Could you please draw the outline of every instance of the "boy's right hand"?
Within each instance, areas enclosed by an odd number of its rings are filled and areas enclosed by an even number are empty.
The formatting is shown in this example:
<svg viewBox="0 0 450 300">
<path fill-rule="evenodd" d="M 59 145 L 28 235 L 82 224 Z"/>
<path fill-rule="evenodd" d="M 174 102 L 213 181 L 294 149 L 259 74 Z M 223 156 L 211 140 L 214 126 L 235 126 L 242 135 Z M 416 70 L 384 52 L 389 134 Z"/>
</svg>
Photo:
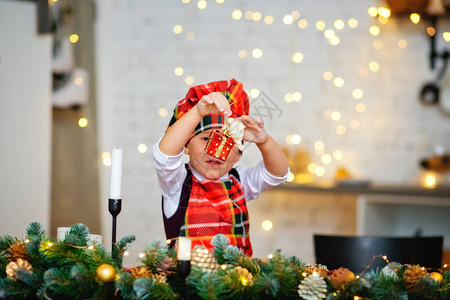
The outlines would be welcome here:
<svg viewBox="0 0 450 300">
<path fill-rule="evenodd" d="M 227 98 L 223 94 L 219 92 L 213 92 L 206 95 L 201 98 L 195 107 L 200 115 L 203 117 L 209 114 L 222 113 L 228 116 L 232 114 Z"/>
</svg>

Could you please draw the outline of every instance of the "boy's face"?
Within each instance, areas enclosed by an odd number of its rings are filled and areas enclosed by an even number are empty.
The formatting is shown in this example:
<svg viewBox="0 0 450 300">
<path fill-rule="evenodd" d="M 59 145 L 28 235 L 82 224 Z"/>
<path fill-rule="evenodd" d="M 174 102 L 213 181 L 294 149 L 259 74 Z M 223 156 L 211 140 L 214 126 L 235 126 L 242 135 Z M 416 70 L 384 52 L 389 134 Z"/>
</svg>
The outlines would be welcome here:
<svg viewBox="0 0 450 300">
<path fill-rule="evenodd" d="M 184 152 L 190 156 L 190 165 L 203 176 L 208 179 L 218 179 L 229 172 L 235 163 L 239 161 L 241 154 L 236 146 L 232 148 L 226 160 L 224 161 L 209 155 L 204 151 L 210 135 L 210 133 L 217 129 L 213 128 L 202 132 L 193 137 L 186 146 Z"/>
</svg>

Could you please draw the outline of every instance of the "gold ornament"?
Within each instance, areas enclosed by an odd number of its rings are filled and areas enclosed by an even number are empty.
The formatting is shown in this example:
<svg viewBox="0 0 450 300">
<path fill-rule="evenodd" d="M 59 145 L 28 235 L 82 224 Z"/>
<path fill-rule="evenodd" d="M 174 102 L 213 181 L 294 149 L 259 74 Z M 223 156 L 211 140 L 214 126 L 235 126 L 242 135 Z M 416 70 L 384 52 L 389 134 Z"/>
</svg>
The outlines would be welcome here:
<svg viewBox="0 0 450 300">
<path fill-rule="evenodd" d="M 323 266 L 317 266 L 311 265 L 313 266 L 309 266 L 305 267 L 304 272 L 308 274 L 312 274 L 315 272 L 322 277 L 327 278 L 328 276 L 328 270 Z"/>
<path fill-rule="evenodd" d="M 235 268 L 227 270 L 228 274 L 225 276 L 224 281 L 229 283 L 233 282 L 233 277 L 238 278 L 241 283 L 244 286 L 252 286 L 254 282 L 253 281 L 253 274 L 249 272 L 246 268 L 243 268 L 240 266 L 235 267 Z"/>
<path fill-rule="evenodd" d="M 330 282 L 331 280 L 332 285 L 335 289 L 339 289 L 354 278 L 354 273 L 348 269 L 346 268 L 342 268 L 342 267 L 333 271 L 333 273 L 329 276 Z"/>
<path fill-rule="evenodd" d="M 413 265 L 415 266 L 411 266 L 405 271 L 405 275 L 406 283 L 408 288 L 412 288 L 416 283 L 424 278 L 427 272 L 425 268 L 420 266 L 421 265 Z"/>
<path fill-rule="evenodd" d="M 6 271 L 7 277 L 14 280 L 18 279 L 17 271 L 20 269 L 23 270 L 28 271 L 32 271 L 32 267 L 30 263 L 27 261 L 20 258 L 15 261 L 10 262 L 6 267 Z"/>
<path fill-rule="evenodd" d="M 27 251 L 25 244 L 23 241 L 17 241 L 9 247 L 6 251 L 6 257 L 9 261 L 13 261 L 18 259 L 29 260 L 30 258 L 26 251 Z"/>
<path fill-rule="evenodd" d="M 438 272 L 433 272 L 428 275 L 436 282 L 436 283 L 441 284 L 443 283 L 444 279 L 442 274 Z"/>
<path fill-rule="evenodd" d="M 150 277 L 152 274 L 150 269 L 149 269 L 145 266 L 136 266 L 130 270 L 130 273 L 137 279 L 143 277 Z"/>
<path fill-rule="evenodd" d="M 301 281 L 298 287 L 298 293 L 301 298 L 307 300 L 317 300 L 322 299 L 326 297 L 327 288 L 326 283 L 323 277 L 316 275 L 309 275 Z"/>
<path fill-rule="evenodd" d="M 165 275 L 155 274 L 150 274 L 150 278 L 154 280 L 155 280 L 156 283 L 166 283 L 167 281 L 167 277 Z"/>
<path fill-rule="evenodd" d="M 208 272 L 208 273 L 213 271 L 219 267 L 219 265 L 214 255 L 209 249 L 204 246 L 200 245 L 196 245 L 193 249 L 191 253 L 191 261 L 192 265 L 199 267 L 204 272 Z"/>
<path fill-rule="evenodd" d="M 108 264 L 102 264 L 97 268 L 96 273 L 98 279 L 103 282 L 108 282 L 113 281 L 116 275 L 116 269 L 112 266 Z"/>
</svg>

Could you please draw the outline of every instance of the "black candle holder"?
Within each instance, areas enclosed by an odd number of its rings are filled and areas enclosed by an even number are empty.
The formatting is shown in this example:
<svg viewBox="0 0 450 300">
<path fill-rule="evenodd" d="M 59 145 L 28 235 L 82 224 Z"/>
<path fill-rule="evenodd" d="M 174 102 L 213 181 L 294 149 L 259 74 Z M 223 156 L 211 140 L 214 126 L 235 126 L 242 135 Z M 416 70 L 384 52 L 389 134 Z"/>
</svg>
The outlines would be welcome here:
<svg viewBox="0 0 450 300">
<path fill-rule="evenodd" d="M 122 199 L 109 199 L 109 206 L 108 206 L 110 214 L 112 215 L 112 250 L 114 247 L 115 242 L 116 244 L 116 222 L 118 214 L 121 212 L 121 207 Z"/>
<path fill-rule="evenodd" d="M 180 277 L 181 282 L 180 295 L 180 299 L 182 300 L 186 300 L 186 278 L 189 274 L 191 270 L 191 261 L 189 260 L 179 260 L 177 265 L 178 271 L 178 273 Z"/>
</svg>

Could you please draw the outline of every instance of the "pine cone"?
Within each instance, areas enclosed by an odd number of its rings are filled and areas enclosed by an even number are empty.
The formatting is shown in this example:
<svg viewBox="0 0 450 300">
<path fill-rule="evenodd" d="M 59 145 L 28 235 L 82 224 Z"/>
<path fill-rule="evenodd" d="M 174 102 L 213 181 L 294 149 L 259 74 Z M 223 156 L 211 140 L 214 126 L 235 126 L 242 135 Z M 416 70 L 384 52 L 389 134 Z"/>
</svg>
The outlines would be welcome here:
<svg viewBox="0 0 450 300">
<path fill-rule="evenodd" d="M 341 289 L 343 285 L 344 285 L 350 281 L 354 278 L 354 273 L 349 270 L 350 269 L 340 267 L 339 269 L 333 271 L 333 272 L 329 277 L 333 287 L 336 289 Z"/>
<path fill-rule="evenodd" d="M 298 293 L 300 297 L 306 300 L 319 300 L 325 298 L 327 290 L 325 279 L 320 276 L 316 275 L 310 275 L 301 281 L 298 287 Z"/>
<path fill-rule="evenodd" d="M 415 266 L 410 266 L 405 272 L 405 278 L 407 286 L 407 288 L 411 288 L 419 281 L 425 278 L 425 276 L 427 273 L 426 268 L 422 267 L 419 265 L 413 265 Z"/>
<path fill-rule="evenodd" d="M 174 262 L 172 258 L 170 257 L 166 257 L 158 264 L 156 268 L 159 274 L 160 274 L 164 276 L 169 276 L 175 273 L 174 269 L 176 267 Z"/>
<path fill-rule="evenodd" d="M 26 247 L 24 242 L 20 241 L 17 241 L 9 247 L 6 251 L 7 252 L 6 256 L 9 261 L 15 261 L 18 259 L 29 260 L 30 258 L 26 251 L 27 251 Z"/>
<path fill-rule="evenodd" d="M 16 260 L 18 261 L 13 261 L 9 263 L 6 267 L 6 271 L 7 277 L 12 279 L 14 280 L 18 279 L 17 271 L 20 269 L 23 270 L 28 271 L 32 271 L 32 267 L 30 263 L 27 261 L 20 258 Z"/>
<path fill-rule="evenodd" d="M 204 246 L 200 245 L 196 245 L 193 249 L 191 253 L 191 261 L 192 265 L 196 266 L 202 269 L 203 272 L 211 272 L 218 268 L 219 266 L 216 259 L 214 255 L 209 249 Z"/>
<path fill-rule="evenodd" d="M 143 277 L 150 277 L 153 275 L 150 269 L 149 269 L 145 266 L 137 266 L 133 268 L 128 271 L 137 279 Z"/>
<path fill-rule="evenodd" d="M 243 268 L 239 266 L 238 265 L 235 269 L 235 272 L 237 272 L 239 278 L 243 284 L 244 285 L 248 286 L 252 286 L 253 284 L 253 275 L 245 268 Z"/>
</svg>

